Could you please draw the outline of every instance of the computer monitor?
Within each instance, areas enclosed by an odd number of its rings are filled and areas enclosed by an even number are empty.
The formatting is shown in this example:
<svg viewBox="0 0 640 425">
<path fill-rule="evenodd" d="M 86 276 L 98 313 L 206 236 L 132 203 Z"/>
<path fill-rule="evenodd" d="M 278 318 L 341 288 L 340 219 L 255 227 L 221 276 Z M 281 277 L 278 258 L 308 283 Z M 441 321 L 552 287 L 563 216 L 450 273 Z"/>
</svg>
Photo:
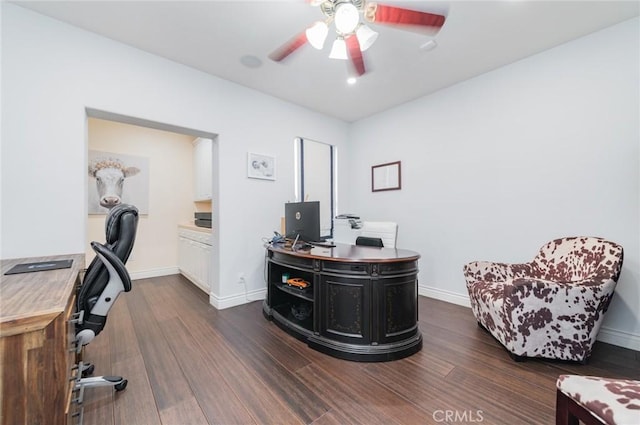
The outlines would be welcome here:
<svg viewBox="0 0 640 425">
<path fill-rule="evenodd" d="M 320 236 L 320 201 L 311 201 L 307 202 L 285 203 L 285 229 L 287 238 L 295 239 L 297 236 L 300 241 L 311 242 L 318 242 L 322 240 Z"/>
</svg>

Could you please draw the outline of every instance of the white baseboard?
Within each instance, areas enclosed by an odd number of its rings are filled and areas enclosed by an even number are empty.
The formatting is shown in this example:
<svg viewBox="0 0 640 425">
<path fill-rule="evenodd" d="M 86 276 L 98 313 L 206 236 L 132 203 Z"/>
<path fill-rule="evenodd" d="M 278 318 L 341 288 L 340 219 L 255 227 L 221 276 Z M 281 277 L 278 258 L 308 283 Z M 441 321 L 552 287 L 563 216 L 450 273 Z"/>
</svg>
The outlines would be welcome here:
<svg viewBox="0 0 640 425">
<path fill-rule="evenodd" d="M 601 327 L 596 340 L 606 343 L 637 351 L 640 351 L 640 335 L 637 335 L 605 327 Z M 470 307 L 469 295 L 456 293 L 436 288 L 418 285 L 418 292 L 419 295 L 440 300 L 461 306 Z"/>
<path fill-rule="evenodd" d="M 266 288 L 261 288 L 243 293 L 224 297 L 220 297 L 215 294 L 210 294 L 210 301 L 211 305 L 220 310 L 256 301 L 265 299 L 267 295 L 267 291 Z"/>
<path fill-rule="evenodd" d="M 176 267 L 171 267 L 155 269 L 141 271 L 135 272 L 130 272 L 131 279 L 134 280 L 164 276 L 178 274 L 180 273 L 179 269 L 176 265 Z"/>
<path fill-rule="evenodd" d="M 425 286 L 418 285 L 418 294 L 427 297 L 436 299 L 450 303 L 467 307 L 471 307 L 468 295 L 463 295 L 456 293 L 436 288 Z"/>
<path fill-rule="evenodd" d="M 602 326 L 598 334 L 597 340 L 606 343 L 626 348 L 637 351 L 640 351 L 640 336 L 630 333 L 625 332 L 603 327 Z"/>
</svg>

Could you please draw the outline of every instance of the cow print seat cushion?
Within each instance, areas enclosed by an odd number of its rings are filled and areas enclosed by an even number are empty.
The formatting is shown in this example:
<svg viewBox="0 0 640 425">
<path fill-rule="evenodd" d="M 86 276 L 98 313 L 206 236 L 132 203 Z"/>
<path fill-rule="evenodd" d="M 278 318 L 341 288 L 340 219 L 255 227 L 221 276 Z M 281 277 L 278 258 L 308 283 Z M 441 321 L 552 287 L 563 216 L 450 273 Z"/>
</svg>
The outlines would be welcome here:
<svg viewBox="0 0 640 425">
<path fill-rule="evenodd" d="M 611 425 L 635 425 L 640 424 L 640 381 L 604 378 L 591 376 L 561 375 L 556 382 L 557 389 L 573 400 L 604 424 Z"/>
</svg>

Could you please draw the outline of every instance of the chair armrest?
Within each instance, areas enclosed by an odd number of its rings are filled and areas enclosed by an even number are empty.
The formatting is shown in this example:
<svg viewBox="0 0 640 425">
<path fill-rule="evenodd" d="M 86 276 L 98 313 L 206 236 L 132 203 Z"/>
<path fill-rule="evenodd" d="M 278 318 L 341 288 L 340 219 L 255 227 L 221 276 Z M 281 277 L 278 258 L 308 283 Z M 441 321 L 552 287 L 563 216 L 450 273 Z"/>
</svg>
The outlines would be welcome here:
<svg viewBox="0 0 640 425">
<path fill-rule="evenodd" d="M 91 246 L 105 266 L 108 270 L 111 277 L 115 272 L 122 282 L 124 291 L 127 292 L 131 290 L 131 281 L 130 276 L 124 264 L 117 256 L 114 252 L 97 242 L 91 242 Z"/>
<path fill-rule="evenodd" d="M 576 288 L 580 291 L 582 291 L 584 287 L 592 287 L 603 286 L 610 282 L 614 282 L 612 278 L 608 277 L 604 278 L 598 277 L 592 277 L 577 281 L 553 281 L 545 279 L 531 277 L 525 276 L 527 277 L 517 277 L 513 279 L 512 284 L 515 287 L 524 287 L 533 288 L 534 286 L 541 288 L 541 287 L 556 288 Z"/>
<path fill-rule="evenodd" d="M 529 307 L 537 305 L 561 312 L 567 311 L 567 305 L 573 306 L 572 313 L 585 312 L 606 311 L 615 290 L 616 282 L 610 278 L 604 281 L 589 279 L 577 282 L 552 282 L 545 279 L 527 278 L 515 278 L 509 285 L 504 285 L 504 298 L 509 299 L 509 303 L 513 306 L 519 303 L 525 304 Z"/>
<path fill-rule="evenodd" d="M 98 299 L 91 309 L 90 314 L 93 315 L 106 317 L 108 312 L 118 296 L 120 292 L 127 292 L 131 290 L 131 279 L 122 261 L 112 251 L 101 244 L 96 242 L 91 242 L 91 246 L 108 271 L 109 277 L 109 281 L 100 294 Z"/>
<path fill-rule="evenodd" d="M 525 276 L 531 272 L 532 268 L 531 263 L 512 264 L 483 261 L 475 261 L 467 264 L 463 267 L 463 271 L 467 284 L 471 284 L 478 281 L 495 282 L 503 282 L 509 279 Z"/>
</svg>

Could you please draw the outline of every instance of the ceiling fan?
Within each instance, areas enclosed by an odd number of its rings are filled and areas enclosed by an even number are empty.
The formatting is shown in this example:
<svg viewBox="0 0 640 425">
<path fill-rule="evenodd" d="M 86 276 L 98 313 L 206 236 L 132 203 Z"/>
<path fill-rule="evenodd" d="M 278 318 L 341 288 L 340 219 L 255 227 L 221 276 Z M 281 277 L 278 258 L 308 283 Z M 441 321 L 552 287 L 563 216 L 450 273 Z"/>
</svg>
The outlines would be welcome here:
<svg viewBox="0 0 640 425">
<path fill-rule="evenodd" d="M 329 25 L 334 23 L 336 35 L 329 57 L 335 59 L 349 59 L 357 76 L 362 76 L 365 72 L 363 53 L 377 40 L 378 34 L 362 22 L 362 18 L 369 23 L 395 26 L 396 28 L 408 30 L 426 30 L 432 35 L 438 32 L 445 22 L 445 16 L 437 14 L 401 8 L 364 0 L 306 0 L 313 6 L 318 6 L 325 17 L 325 21 L 318 21 L 271 53 L 269 58 L 279 63 L 307 43 L 317 49 L 322 50 L 329 31 Z"/>
</svg>

